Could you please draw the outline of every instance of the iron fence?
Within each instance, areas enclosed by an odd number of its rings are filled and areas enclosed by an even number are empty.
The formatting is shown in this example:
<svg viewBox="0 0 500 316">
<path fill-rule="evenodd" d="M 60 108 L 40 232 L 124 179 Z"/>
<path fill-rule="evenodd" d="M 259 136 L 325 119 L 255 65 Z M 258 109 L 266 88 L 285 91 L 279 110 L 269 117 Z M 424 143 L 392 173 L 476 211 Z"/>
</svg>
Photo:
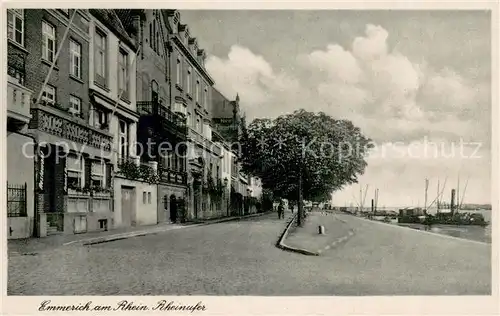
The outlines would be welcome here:
<svg viewBox="0 0 500 316">
<path fill-rule="evenodd" d="M 7 211 L 8 217 L 27 217 L 27 184 L 19 185 L 14 185 L 7 183 Z"/>
</svg>

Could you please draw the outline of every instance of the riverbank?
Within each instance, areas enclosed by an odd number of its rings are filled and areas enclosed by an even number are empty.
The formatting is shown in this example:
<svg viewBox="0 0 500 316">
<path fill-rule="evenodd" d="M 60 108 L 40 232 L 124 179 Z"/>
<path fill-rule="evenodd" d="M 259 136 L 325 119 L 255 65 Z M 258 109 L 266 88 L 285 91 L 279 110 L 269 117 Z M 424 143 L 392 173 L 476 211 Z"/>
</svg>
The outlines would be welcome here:
<svg viewBox="0 0 500 316">
<path fill-rule="evenodd" d="M 402 227 L 406 227 L 410 229 L 420 230 L 438 234 L 476 241 L 488 243 L 492 243 L 492 234 L 491 236 L 492 228 L 491 223 L 486 227 L 476 226 L 468 225 L 470 226 L 446 225 L 437 224 L 430 227 L 422 224 L 401 224 L 397 222 L 397 219 L 392 219 L 388 224 L 396 225 Z M 373 220 L 382 222 L 384 221 L 384 217 L 374 217 Z"/>
</svg>

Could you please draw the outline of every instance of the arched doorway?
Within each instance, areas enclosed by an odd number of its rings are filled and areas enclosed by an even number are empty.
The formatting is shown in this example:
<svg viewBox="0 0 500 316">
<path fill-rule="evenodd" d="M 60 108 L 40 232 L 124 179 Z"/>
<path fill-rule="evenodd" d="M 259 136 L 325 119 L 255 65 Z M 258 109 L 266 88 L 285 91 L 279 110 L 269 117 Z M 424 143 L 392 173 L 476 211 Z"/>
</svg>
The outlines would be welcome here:
<svg viewBox="0 0 500 316">
<path fill-rule="evenodd" d="M 176 223 L 178 218 L 178 209 L 177 200 L 175 195 L 171 195 L 170 198 L 170 219 L 172 223 Z"/>
</svg>

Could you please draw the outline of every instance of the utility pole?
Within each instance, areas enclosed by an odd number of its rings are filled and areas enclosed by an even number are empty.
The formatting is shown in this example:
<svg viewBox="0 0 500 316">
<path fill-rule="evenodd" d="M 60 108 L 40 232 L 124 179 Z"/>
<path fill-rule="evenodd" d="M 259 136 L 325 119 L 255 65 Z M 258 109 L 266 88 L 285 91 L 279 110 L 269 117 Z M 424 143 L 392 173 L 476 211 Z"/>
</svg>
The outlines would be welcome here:
<svg viewBox="0 0 500 316">
<path fill-rule="evenodd" d="M 298 196 L 298 205 L 297 224 L 299 227 L 303 225 L 304 218 L 303 197 L 303 163 L 304 162 L 303 157 L 304 153 L 300 152 L 299 153 L 298 162 L 299 176 L 298 191 L 299 189 Z"/>
<path fill-rule="evenodd" d="M 299 196 L 298 198 L 299 202 L 297 218 L 297 224 L 299 227 L 303 225 L 303 204 L 302 185 L 302 163 L 300 163 L 299 170 L 299 190 L 298 194 Z"/>
<path fill-rule="evenodd" d="M 358 210 L 359 208 L 359 213 L 363 212 L 362 211 L 363 204 L 362 201 L 363 201 L 362 196 L 363 196 L 362 193 L 362 187 L 360 184 L 360 192 L 359 201 L 359 205 Z"/>
<path fill-rule="evenodd" d="M 438 178 L 437 191 L 437 213 L 439 213 L 440 205 L 440 199 L 439 201 L 440 193 L 440 182 Z"/>
</svg>

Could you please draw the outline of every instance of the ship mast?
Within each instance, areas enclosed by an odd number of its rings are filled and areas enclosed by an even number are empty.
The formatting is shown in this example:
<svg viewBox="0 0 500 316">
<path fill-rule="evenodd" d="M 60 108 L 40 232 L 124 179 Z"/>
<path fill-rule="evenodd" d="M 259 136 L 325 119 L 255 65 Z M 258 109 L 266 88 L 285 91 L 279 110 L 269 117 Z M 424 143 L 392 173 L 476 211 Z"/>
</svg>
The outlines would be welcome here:
<svg viewBox="0 0 500 316">
<path fill-rule="evenodd" d="M 368 190 L 369 185 L 367 184 L 365 189 L 362 205 L 363 209 L 364 209 L 366 198 L 366 197 Z"/>
<path fill-rule="evenodd" d="M 460 197 L 459 199 L 460 195 L 460 175 L 459 173 L 457 180 L 457 188 L 456 193 L 457 213 L 460 209 Z"/>
<path fill-rule="evenodd" d="M 427 208 L 427 197 L 429 182 L 429 181 L 426 177 L 425 182 L 425 191 L 424 206 L 424 212 Z"/>
<path fill-rule="evenodd" d="M 461 208 L 463 203 L 467 187 L 469 179 L 469 176 L 466 181 L 466 182 L 463 193 L 461 195 L 462 198 L 459 203 L 459 209 Z M 457 202 L 458 204 L 458 200 L 457 198 Z"/>
<path fill-rule="evenodd" d="M 363 202 L 362 195 L 362 187 L 360 184 L 360 190 L 359 195 L 360 193 L 359 199 L 359 203 L 358 201 L 359 209 L 358 207 L 360 214 L 362 211 L 362 203 L 363 205 L 362 200 Z"/>
<path fill-rule="evenodd" d="M 439 194 L 440 196 L 440 181 L 438 178 L 437 187 L 437 201 L 436 199 L 437 205 L 437 213 L 439 213 L 440 205 Z"/>
</svg>

